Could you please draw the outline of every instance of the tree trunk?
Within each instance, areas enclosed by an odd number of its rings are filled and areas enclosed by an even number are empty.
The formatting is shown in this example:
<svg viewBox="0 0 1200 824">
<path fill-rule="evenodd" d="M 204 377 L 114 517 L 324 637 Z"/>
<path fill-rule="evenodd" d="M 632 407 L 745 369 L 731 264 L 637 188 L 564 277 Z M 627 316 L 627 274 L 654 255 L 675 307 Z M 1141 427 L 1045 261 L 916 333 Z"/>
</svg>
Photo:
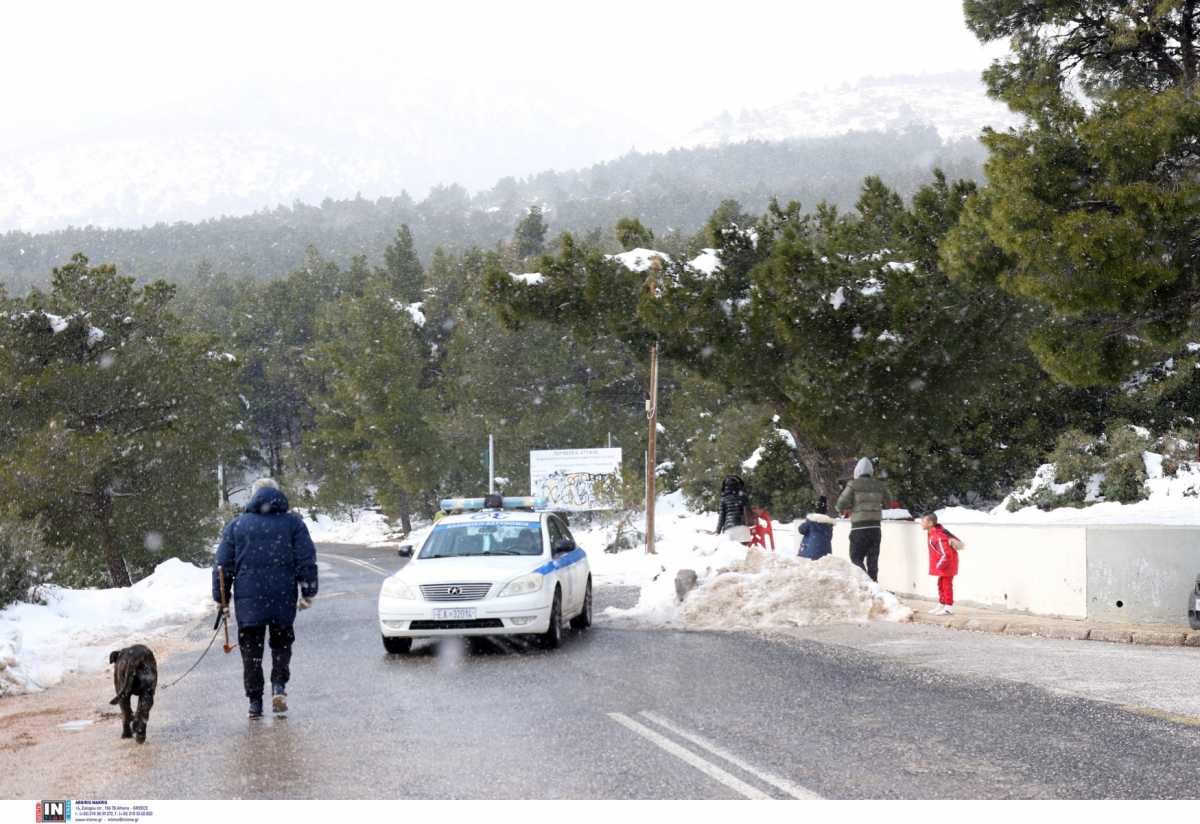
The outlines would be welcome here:
<svg viewBox="0 0 1200 824">
<path fill-rule="evenodd" d="M 112 586 L 117 587 L 129 587 L 131 582 L 124 558 L 117 544 L 112 525 L 112 499 L 107 490 L 96 490 L 96 515 L 99 522 L 100 541 L 104 554 L 105 562 Z"/>
<path fill-rule="evenodd" d="M 812 485 L 817 494 L 826 497 L 831 514 L 836 500 L 842 489 L 846 461 L 843 457 L 807 444 L 800 435 L 793 430 L 796 443 L 797 456 L 807 471 Z"/>
<path fill-rule="evenodd" d="M 1185 93 L 1188 98 L 1193 97 L 1197 78 L 1197 47 L 1194 17 L 1196 10 L 1196 0 L 1185 0 L 1181 13 L 1182 17 L 1181 33 L 1180 37 Z"/>
<path fill-rule="evenodd" d="M 411 511 L 409 493 L 405 492 L 401 492 L 398 499 L 399 511 L 399 515 L 403 532 L 407 535 L 412 532 L 411 517 Z"/>
</svg>

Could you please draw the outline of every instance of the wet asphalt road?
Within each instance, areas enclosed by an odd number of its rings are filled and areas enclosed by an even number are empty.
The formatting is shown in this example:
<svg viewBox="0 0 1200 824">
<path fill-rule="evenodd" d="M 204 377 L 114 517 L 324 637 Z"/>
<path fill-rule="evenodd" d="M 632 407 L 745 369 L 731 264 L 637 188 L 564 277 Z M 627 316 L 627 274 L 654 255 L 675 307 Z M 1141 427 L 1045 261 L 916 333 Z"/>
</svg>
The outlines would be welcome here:
<svg viewBox="0 0 1200 824">
<path fill-rule="evenodd" d="M 482 641 L 469 649 L 421 644 L 408 656 L 386 656 L 376 629 L 375 600 L 383 575 L 355 561 L 394 571 L 402 562 L 384 551 L 344 546 L 322 546 L 321 597 L 297 622 L 288 718 L 246 719 L 238 656 L 215 649 L 196 671 L 172 690 L 160 693 L 138 766 L 91 789 L 112 798 L 739 798 L 997 798 L 1196 797 L 1200 750 L 1197 728 L 1122 711 L 1114 705 L 1057 695 L 1031 686 L 970 675 L 949 675 L 839 646 L 804 640 L 778 641 L 747 635 L 617 629 L 600 625 L 585 633 L 570 633 L 563 648 L 547 654 L 516 643 Z M 159 683 L 168 683 L 195 660 L 191 653 L 173 656 L 163 667 Z M 599 589 L 596 613 L 629 593 Z"/>
</svg>

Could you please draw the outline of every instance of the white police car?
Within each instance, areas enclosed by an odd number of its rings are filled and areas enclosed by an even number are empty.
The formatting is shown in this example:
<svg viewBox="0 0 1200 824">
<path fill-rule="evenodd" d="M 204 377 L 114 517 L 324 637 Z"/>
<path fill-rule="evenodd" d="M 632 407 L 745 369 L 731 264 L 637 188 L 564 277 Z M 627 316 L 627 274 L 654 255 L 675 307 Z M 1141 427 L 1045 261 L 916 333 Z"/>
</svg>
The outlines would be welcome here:
<svg viewBox="0 0 1200 824">
<path fill-rule="evenodd" d="M 587 554 L 577 546 L 564 520 L 555 513 L 537 510 L 540 499 L 490 496 L 486 499 L 445 499 L 442 509 L 464 511 L 438 520 L 405 568 L 383 581 L 377 608 L 383 644 L 388 653 L 408 652 L 414 638 L 452 636 L 522 634 L 535 635 L 543 648 L 556 648 L 562 641 L 562 622 L 567 619 L 574 629 L 586 629 L 592 622 L 592 583 Z"/>
</svg>

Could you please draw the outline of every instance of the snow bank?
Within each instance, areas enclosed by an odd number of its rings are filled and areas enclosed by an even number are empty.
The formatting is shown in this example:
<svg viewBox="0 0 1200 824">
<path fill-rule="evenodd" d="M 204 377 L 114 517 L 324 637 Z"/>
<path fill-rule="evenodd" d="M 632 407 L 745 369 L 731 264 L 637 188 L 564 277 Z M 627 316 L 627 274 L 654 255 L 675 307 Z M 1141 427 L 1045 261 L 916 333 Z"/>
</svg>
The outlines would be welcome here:
<svg viewBox="0 0 1200 824">
<path fill-rule="evenodd" d="M 302 515 L 314 543 L 361 544 L 367 545 L 391 542 L 393 529 L 385 516 L 378 512 L 368 509 L 355 510 L 352 517 L 334 518 L 325 514 L 312 514 L 302 509 L 296 509 L 297 513 Z"/>
<path fill-rule="evenodd" d="M 813 562 L 780 552 L 749 551 L 742 545 L 712 533 L 717 519 L 716 513 L 691 513 L 686 509 L 681 491 L 660 498 L 656 512 L 656 555 L 647 555 L 640 546 L 612 554 L 603 551 L 615 536 L 613 526 L 574 530 L 577 540 L 587 552 L 596 585 L 640 587 L 639 601 L 632 609 L 607 608 L 604 617 L 646 624 L 700 628 L 756 628 L 821 623 L 860 622 L 875 619 L 905 621 L 911 613 L 857 568 L 836 557 Z M 681 568 L 696 571 L 700 587 L 688 596 L 682 609 L 676 601 L 675 578 Z"/>
<path fill-rule="evenodd" d="M 1144 452 L 1143 457 L 1147 475 L 1146 483 L 1148 499 L 1130 504 L 1102 501 L 1090 503 L 1083 507 L 1064 507 L 1051 510 L 1041 510 L 1033 506 L 1024 507 L 1014 512 L 1007 510 L 1011 496 L 989 512 L 954 507 L 938 511 L 939 519 L 948 524 L 961 523 L 976 523 L 1026 525 L 1129 525 L 1134 524 L 1200 526 L 1200 462 L 1182 462 L 1173 476 L 1167 476 L 1163 470 L 1163 456 L 1156 453 Z M 1054 464 L 1043 464 L 1035 473 L 1030 485 L 1017 493 L 1023 497 L 1044 487 L 1061 494 L 1071 485 L 1056 483 Z M 1097 501 L 1100 476 L 1094 476 L 1088 483 L 1088 501 Z"/>
<path fill-rule="evenodd" d="M 870 620 L 909 621 L 912 611 L 900 603 L 895 596 L 875 583 L 858 567 L 841 558 L 830 556 L 814 561 L 755 549 L 743 560 L 717 575 L 687 597 L 679 610 L 680 621 L 686 626 L 705 629 L 756 629 L 841 623 L 862 623 Z"/>
<path fill-rule="evenodd" d="M 108 652 L 133 643 L 146 642 L 150 636 L 191 623 L 207 615 L 215 615 L 211 594 L 211 570 L 172 559 L 162 562 L 151 575 L 126 588 L 72 590 L 53 586 L 41 588 L 47 604 L 15 604 L 0 612 L 0 693 L 34 691 L 58 684 L 69 672 L 101 672 L 109 665 Z"/>
</svg>

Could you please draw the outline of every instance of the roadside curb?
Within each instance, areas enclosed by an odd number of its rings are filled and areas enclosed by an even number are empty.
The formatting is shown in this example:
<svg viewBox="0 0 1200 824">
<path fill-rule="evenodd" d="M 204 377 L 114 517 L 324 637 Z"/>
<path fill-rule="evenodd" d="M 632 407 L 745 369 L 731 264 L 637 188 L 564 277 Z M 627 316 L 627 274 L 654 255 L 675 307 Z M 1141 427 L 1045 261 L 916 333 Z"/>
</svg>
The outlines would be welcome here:
<svg viewBox="0 0 1200 824">
<path fill-rule="evenodd" d="M 942 616 L 930 615 L 919 609 L 914 609 L 912 622 L 952 629 L 1024 637 L 1037 637 L 1056 640 L 1085 640 L 1146 646 L 1179 646 L 1200 647 L 1200 631 L 1164 627 L 1143 629 L 1132 627 L 1091 625 L 1066 619 L 1039 621 L 1023 616 L 1006 617 L 987 615 L 960 615 Z"/>
</svg>

